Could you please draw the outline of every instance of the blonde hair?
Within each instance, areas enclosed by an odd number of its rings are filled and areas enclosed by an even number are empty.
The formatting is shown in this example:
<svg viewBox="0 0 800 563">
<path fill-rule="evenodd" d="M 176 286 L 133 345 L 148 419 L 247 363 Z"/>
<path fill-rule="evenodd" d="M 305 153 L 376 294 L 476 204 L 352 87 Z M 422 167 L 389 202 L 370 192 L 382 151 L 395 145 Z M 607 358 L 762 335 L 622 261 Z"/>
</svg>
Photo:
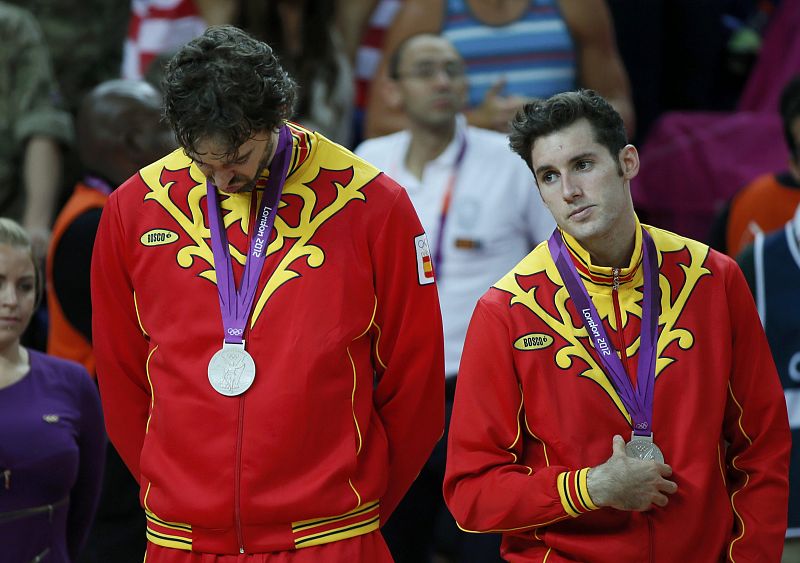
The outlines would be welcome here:
<svg viewBox="0 0 800 563">
<path fill-rule="evenodd" d="M 30 238 L 26 230 L 14 220 L 8 218 L 0 217 L 0 244 L 3 244 L 26 251 L 29 256 L 34 267 L 35 275 L 36 299 L 36 308 L 38 306 L 43 294 L 43 277 L 40 271 L 40 268 L 34 255 Z"/>
<path fill-rule="evenodd" d="M 27 233 L 18 223 L 11 219 L 5 218 L 0 218 L 0 244 L 6 244 L 16 248 L 27 249 L 31 249 L 31 240 Z"/>
</svg>

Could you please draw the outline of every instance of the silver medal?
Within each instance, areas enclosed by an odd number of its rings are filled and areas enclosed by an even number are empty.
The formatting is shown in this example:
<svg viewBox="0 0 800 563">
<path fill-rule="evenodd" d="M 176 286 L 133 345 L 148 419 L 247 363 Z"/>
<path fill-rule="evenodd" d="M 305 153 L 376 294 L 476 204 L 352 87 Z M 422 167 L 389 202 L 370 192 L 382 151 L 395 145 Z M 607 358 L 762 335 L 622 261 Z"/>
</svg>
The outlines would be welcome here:
<svg viewBox="0 0 800 563">
<path fill-rule="evenodd" d="M 253 359 L 244 347 L 244 343 L 238 344 L 223 342 L 223 348 L 214 354 L 208 364 L 208 378 L 211 385 L 218 393 L 227 396 L 236 396 L 245 392 L 253 383 L 255 376 L 255 365 Z"/>
<path fill-rule="evenodd" d="M 664 456 L 658 446 L 654 443 L 652 435 L 648 436 L 639 436 L 632 434 L 630 441 L 626 443 L 625 448 L 627 456 L 638 459 L 655 461 L 660 463 L 664 463 Z"/>
</svg>

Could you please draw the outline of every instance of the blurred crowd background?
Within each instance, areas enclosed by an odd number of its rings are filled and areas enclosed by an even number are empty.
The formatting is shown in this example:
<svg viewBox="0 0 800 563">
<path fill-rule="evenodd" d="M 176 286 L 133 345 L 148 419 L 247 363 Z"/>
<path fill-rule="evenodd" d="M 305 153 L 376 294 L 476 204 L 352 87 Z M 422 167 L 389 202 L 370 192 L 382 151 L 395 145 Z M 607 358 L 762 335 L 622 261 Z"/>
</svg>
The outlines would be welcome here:
<svg viewBox="0 0 800 563">
<path fill-rule="evenodd" d="M 86 344 L 86 357 L 91 358 L 91 304 L 88 300 L 88 266 L 102 201 L 87 203 L 85 198 L 104 197 L 140 167 L 176 146 L 159 117 L 159 86 L 164 63 L 181 46 L 213 24 L 234 24 L 271 45 L 300 87 L 294 120 L 353 150 L 368 139 L 408 128 L 408 115 L 392 95 L 391 83 L 400 79 L 392 55 L 405 39 L 419 33 L 443 34 L 456 49 L 465 66 L 417 71 L 416 79 L 445 81 L 467 75 L 469 100 L 463 110 L 470 124 L 505 133 L 509 119 L 528 100 L 579 87 L 593 88 L 609 99 L 623 116 L 632 142 L 640 149 L 642 168 L 631 189 L 641 221 L 699 240 L 735 257 L 745 251 L 744 264 L 754 269 L 751 242 L 791 221 L 800 200 L 800 0 L 338 0 L 0 0 L 0 216 L 16 220 L 28 231 L 38 258 L 47 264 L 49 291 L 60 284 L 60 299 L 42 302 L 23 340 L 28 347 L 53 352 Z M 113 532 L 96 532 L 84 561 L 91 561 L 91 550 L 129 529 L 137 545 L 145 540 L 137 527 L 114 526 L 115 505 L 122 519 L 136 503 L 135 492 L 101 508 L 100 518 Z M 78 194 L 84 198 L 80 212 L 71 212 L 68 202 Z M 111 475 L 126 472 L 120 463 L 106 468 Z M 68 215 L 63 228 L 53 224 L 60 213 Z M 51 249 L 56 243 L 65 245 L 60 256 Z M 795 379 L 792 384 L 800 388 L 800 362 Z"/>
</svg>

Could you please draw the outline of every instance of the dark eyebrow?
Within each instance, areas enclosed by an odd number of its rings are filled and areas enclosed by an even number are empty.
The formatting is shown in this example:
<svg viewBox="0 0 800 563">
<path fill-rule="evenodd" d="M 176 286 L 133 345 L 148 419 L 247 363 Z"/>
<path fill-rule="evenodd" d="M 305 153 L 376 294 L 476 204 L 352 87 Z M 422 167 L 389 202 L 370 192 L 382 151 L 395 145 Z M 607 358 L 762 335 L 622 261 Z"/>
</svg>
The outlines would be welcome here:
<svg viewBox="0 0 800 563">
<path fill-rule="evenodd" d="M 239 154 L 233 155 L 235 158 L 228 159 L 226 163 L 240 163 L 245 161 L 249 158 L 252 153 L 254 149 L 251 148 L 249 151 L 244 154 L 240 155 Z"/>
<path fill-rule="evenodd" d="M 547 164 L 544 165 L 540 166 L 535 169 L 534 174 L 537 178 L 540 173 L 549 170 L 553 168 L 551 165 Z"/>
<path fill-rule="evenodd" d="M 189 157 L 192 161 L 196 163 L 200 162 L 202 163 L 203 162 L 201 158 L 195 153 L 192 152 L 188 150 L 184 150 L 185 153 L 187 157 Z"/>
<path fill-rule="evenodd" d="M 588 158 L 595 157 L 597 154 L 591 151 L 586 151 L 570 158 L 569 162 L 574 163 Z M 553 166 L 549 164 L 545 164 L 536 168 L 535 169 L 535 175 L 537 176 L 541 173 L 548 170 L 553 168 Z"/>
<path fill-rule="evenodd" d="M 596 155 L 594 152 L 588 151 L 577 155 L 570 159 L 570 162 L 573 163 L 588 158 L 593 157 Z"/>
</svg>

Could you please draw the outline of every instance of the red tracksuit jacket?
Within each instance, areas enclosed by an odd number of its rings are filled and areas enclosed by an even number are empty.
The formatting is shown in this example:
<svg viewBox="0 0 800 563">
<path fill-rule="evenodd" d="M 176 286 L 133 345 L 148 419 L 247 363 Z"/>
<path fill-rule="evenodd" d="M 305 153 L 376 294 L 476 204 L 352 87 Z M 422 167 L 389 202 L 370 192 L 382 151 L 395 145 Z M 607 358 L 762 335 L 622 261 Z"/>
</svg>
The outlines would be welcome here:
<svg viewBox="0 0 800 563">
<path fill-rule="evenodd" d="M 451 428 L 444 496 L 461 527 L 474 531 L 501 531 L 504 535 L 502 553 L 511 562 L 662 563 L 779 562 L 786 522 L 789 433 L 785 404 L 771 355 L 745 280 L 735 262 L 699 243 L 648 226 L 658 251 L 661 297 L 653 414 L 654 440 L 662 450 L 678 487 L 666 506 L 638 513 L 595 507 L 585 485 L 588 469 L 609 459 L 613 434 L 631 438 L 630 417 L 602 368 L 578 311 L 570 298 L 544 242 L 481 298 L 471 321 L 460 369 Z M 639 228 L 630 265 L 617 271 L 591 266 L 588 254 L 566 232 L 563 236 L 584 283 L 628 374 L 636 374 L 641 320 L 642 236 Z M 613 289 L 615 273 L 620 289 Z"/>
<path fill-rule="evenodd" d="M 430 271 L 423 230 L 403 189 L 373 167 L 325 138 L 292 125 L 293 154 L 267 256 L 244 339 L 256 365 L 255 383 L 243 396 L 225 397 L 213 390 L 206 375 L 209 358 L 222 347 L 223 331 L 208 227 L 205 178 L 180 149 L 147 167 L 113 193 L 104 210 L 93 257 L 93 332 L 98 374 L 110 438 L 141 485 L 141 499 L 148 516 L 148 540 L 162 546 L 212 553 L 269 552 L 321 544 L 376 530 L 395 507 L 422 466 L 443 429 L 443 343 L 437 291 Z M 241 275 L 254 209 L 251 194 L 235 194 L 220 201 L 237 279 Z"/>
</svg>

